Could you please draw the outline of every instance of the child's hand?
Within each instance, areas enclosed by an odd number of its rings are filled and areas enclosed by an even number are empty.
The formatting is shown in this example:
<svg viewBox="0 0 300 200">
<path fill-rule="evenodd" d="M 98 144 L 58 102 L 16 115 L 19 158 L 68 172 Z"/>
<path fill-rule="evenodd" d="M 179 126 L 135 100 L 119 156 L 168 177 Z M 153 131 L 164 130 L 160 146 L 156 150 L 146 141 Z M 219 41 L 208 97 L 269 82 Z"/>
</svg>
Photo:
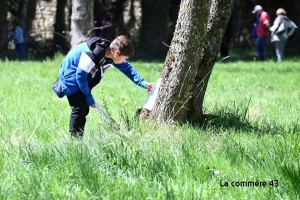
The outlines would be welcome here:
<svg viewBox="0 0 300 200">
<path fill-rule="evenodd" d="M 155 87 L 155 83 L 148 83 L 146 86 L 146 90 L 147 88 L 148 92 L 153 91 L 151 90 Z"/>
<path fill-rule="evenodd" d="M 96 103 L 90 106 L 93 108 L 97 107 L 96 106 Z"/>
</svg>

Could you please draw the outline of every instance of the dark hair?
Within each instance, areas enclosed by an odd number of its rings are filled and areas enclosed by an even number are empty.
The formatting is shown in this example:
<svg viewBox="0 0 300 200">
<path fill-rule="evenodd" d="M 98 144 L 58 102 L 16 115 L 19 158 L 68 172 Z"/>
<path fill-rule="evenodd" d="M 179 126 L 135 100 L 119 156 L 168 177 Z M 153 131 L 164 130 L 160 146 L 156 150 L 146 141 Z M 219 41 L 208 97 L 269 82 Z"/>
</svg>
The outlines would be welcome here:
<svg viewBox="0 0 300 200">
<path fill-rule="evenodd" d="M 110 48 L 113 50 L 119 50 L 120 52 L 120 56 L 122 55 L 130 57 L 134 55 L 134 48 L 132 43 L 126 36 L 122 35 L 119 36 L 113 40 L 111 44 L 110 43 Z"/>
</svg>

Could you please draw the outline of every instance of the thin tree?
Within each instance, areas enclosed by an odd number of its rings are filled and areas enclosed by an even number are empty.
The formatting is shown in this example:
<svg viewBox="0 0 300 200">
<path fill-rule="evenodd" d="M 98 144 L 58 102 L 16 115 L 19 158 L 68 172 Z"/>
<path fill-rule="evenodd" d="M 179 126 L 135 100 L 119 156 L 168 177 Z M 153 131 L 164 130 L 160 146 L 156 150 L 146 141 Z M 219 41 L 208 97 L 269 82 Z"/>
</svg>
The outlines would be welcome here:
<svg viewBox="0 0 300 200">
<path fill-rule="evenodd" d="M 140 38 L 140 50 L 147 53 L 145 54 L 148 56 L 160 57 L 164 58 L 167 52 L 167 48 L 161 42 L 167 42 L 168 37 L 168 27 L 170 7 L 170 0 L 142 0 L 142 24 Z"/>
<path fill-rule="evenodd" d="M 0 3 L 0 21 L 2 25 L 1 27 L 0 25 L 0 49 L 6 49 L 7 47 L 8 38 L 7 37 L 8 32 L 7 31 L 7 1 L 5 0 L 1 0 Z"/>
<path fill-rule="evenodd" d="M 71 29 L 70 33 L 71 39 L 71 47 L 73 47 L 82 42 L 85 41 L 88 31 L 93 28 L 93 18 L 94 20 L 93 14 L 94 0 L 72 0 L 72 6 L 71 25 Z"/>
<path fill-rule="evenodd" d="M 67 32 L 66 21 L 66 16 L 65 9 L 67 4 L 67 0 L 58 0 L 56 6 L 56 11 L 54 27 L 53 46 L 54 51 L 56 51 L 60 50 L 65 53 L 66 53 L 69 48 L 68 44 L 67 43 L 69 39 L 66 33 Z"/>
<path fill-rule="evenodd" d="M 182 0 L 173 39 L 170 46 L 161 76 L 162 81 L 154 107 L 151 114 L 158 120 L 164 120 L 169 122 L 175 120 L 185 122 L 189 120 L 192 122 L 199 122 L 203 117 L 202 106 L 207 84 L 214 65 L 216 60 L 218 50 L 228 21 L 230 17 L 233 4 L 233 0 Z"/>
</svg>

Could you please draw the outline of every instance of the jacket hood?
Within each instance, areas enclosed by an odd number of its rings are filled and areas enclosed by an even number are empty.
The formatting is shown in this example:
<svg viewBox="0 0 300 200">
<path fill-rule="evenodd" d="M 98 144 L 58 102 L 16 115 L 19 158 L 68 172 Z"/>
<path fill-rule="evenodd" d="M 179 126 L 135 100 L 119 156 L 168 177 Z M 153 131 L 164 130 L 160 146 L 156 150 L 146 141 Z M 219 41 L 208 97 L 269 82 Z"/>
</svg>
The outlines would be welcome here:
<svg viewBox="0 0 300 200">
<path fill-rule="evenodd" d="M 108 48 L 111 42 L 109 40 L 102 38 L 94 36 L 89 36 L 86 41 L 89 48 L 92 52 L 94 54 L 98 57 L 101 58 L 105 57 L 105 53 L 107 46 Z"/>
</svg>

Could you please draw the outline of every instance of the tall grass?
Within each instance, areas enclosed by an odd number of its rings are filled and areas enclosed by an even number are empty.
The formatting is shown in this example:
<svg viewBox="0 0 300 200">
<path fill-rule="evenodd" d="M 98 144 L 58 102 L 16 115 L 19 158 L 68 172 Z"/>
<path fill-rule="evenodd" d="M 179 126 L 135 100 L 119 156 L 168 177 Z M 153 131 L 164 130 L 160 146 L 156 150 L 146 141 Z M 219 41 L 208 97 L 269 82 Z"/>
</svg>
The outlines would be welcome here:
<svg viewBox="0 0 300 200">
<path fill-rule="evenodd" d="M 300 102 L 299 61 L 286 61 L 282 63 L 269 62 L 234 62 L 218 63 L 213 71 L 207 90 L 204 105 L 207 121 L 202 127 L 194 127 L 188 124 L 182 125 L 168 125 L 151 121 L 144 121 L 134 117 L 136 110 L 142 106 L 148 94 L 145 90 L 136 86 L 114 68 L 109 69 L 100 85 L 93 89 L 94 97 L 115 121 L 107 122 L 96 109 L 91 109 L 88 118 L 84 137 L 80 140 L 72 139 L 68 132 L 68 123 L 70 111 L 66 98 L 58 99 L 52 91 L 51 86 L 57 77 L 58 66 L 63 56 L 59 56 L 52 60 L 46 60 L 42 62 L 18 61 L 1 61 L 0 66 L 1 79 L 0 108 L 0 199 L 300 199 L 300 173 L 299 120 Z M 136 61 L 132 63 L 148 81 L 157 81 L 163 63 Z M 247 183 L 265 183 L 265 186 L 241 185 Z"/>
</svg>

